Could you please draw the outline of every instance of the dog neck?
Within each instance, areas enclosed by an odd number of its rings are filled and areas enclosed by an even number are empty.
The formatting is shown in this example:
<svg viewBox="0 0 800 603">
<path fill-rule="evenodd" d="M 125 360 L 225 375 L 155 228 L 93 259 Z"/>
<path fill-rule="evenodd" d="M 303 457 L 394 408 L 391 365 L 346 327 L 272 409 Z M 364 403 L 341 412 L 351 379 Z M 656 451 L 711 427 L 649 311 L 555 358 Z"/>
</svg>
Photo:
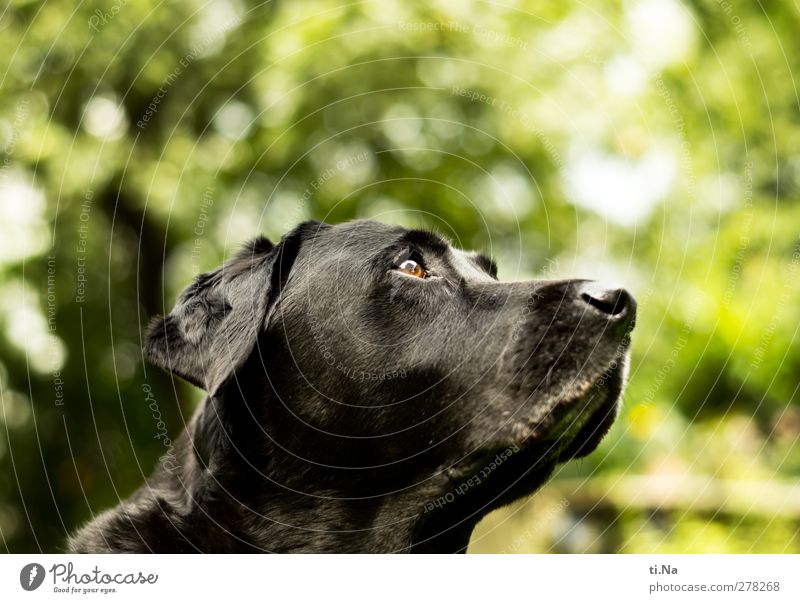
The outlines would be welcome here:
<svg viewBox="0 0 800 603">
<path fill-rule="evenodd" d="M 275 422 L 295 430 L 295 437 L 317 452 L 302 456 L 289 451 L 261 427 L 263 418 L 252 412 L 241 398 L 230 394 L 223 397 L 208 397 L 198 410 L 180 444 L 184 460 L 178 479 L 187 491 L 186 509 L 193 521 L 216 522 L 211 548 L 220 548 L 220 539 L 226 539 L 223 549 L 271 552 L 362 552 L 377 553 L 400 552 L 458 553 L 466 551 L 470 535 L 479 517 L 456 504 L 448 504 L 453 486 L 441 468 L 427 467 L 421 472 L 418 458 L 405 469 L 402 463 L 371 469 L 332 467 L 343 455 L 322 453 L 335 445 L 299 424 L 292 425 L 285 416 Z"/>
</svg>

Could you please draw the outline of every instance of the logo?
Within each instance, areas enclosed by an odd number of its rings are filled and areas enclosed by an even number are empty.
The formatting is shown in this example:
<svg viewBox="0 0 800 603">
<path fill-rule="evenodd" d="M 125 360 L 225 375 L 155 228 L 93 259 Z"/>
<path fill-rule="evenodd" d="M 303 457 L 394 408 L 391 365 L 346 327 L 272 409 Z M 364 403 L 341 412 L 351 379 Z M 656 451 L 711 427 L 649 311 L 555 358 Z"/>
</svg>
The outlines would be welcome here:
<svg viewBox="0 0 800 603">
<path fill-rule="evenodd" d="M 23 589 L 27 591 L 32 591 L 37 589 L 43 583 L 45 576 L 45 570 L 43 566 L 37 563 L 29 563 L 23 567 L 20 573 L 20 583 Z"/>
</svg>

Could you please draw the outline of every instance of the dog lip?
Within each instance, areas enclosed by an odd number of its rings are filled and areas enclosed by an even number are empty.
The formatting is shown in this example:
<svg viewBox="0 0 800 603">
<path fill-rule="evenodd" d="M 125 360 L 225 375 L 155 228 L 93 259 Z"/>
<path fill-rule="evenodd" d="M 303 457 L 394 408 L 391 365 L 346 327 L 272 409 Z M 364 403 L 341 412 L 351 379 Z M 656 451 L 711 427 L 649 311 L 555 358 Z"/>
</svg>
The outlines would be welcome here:
<svg viewBox="0 0 800 603">
<path fill-rule="evenodd" d="M 505 436 L 475 451 L 448 469 L 446 473 L 451 480 L 457 480 L 475 472 L 475 467 L 486 460 L 504 451 L 513 450 L 515 456 L 519 453 L 538 453 L 536 463 L 544 466 L 549 464 L 562 463 L 578 456 L 585 456 L 594 450 L 606 434 L 607 429 L 600 429 L 604 421 L 610 419 L 608 428 L 616 417 L 615 411 L 622 389 L 625 352 L 621 352 L 588 386 L 581 387 L 574 395 L 564 397 L 555 403 L 545 417 L 534 420 L 520 420 L 513 422 Z"/>
<path fill-rule="evenodd" d="M 569 440 L 566 446 L 561 449 L 558 458 L 558 462 L 563 463 L 572 459 L 585 457 L 596 449 L 604 438 L 617 417 L 619 402 L 623 388 L 623 368 L 619 359 L 616 365 L 604 372 L 602 377 L 595 382 L 589 391 L 596 391 L 598 387 L 602 387 L 600 401 L 585 410 L 588 415 Z"/>
<path fill-rule="evenodd" d="M 521 448 L 530 448 L 537 447 L 543 449 L 544 456 L 556 458 L 556 462 L 563 462 L 591 453 L 603 438 L 616 418 L 616 411 L 623 388 L 624 376 L 624 365 L 626 354 L 623 350 L 588 386 L 582 387 L 573 395 L 562 398 L 555 403 L 546 417 L 529 423 L 519 422 L 512 427 L 511 441 Z"/>
</svg>

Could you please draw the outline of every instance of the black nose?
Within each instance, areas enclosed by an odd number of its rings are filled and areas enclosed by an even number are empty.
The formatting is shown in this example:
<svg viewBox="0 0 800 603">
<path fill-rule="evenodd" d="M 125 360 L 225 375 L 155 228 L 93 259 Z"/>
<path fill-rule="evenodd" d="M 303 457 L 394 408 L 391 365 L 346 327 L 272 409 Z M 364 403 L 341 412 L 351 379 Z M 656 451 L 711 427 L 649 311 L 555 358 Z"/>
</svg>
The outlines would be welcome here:
<svg viewBox="0 0 800 603">
<path fill-rule="evenodd" d="M 624 288 L 597 282 L 591 281 L 582 284 L 579 290 L 581 299 L 587 304 L 610 319 L 622 324 L 627 328 L 632 328 L 636 313 L 636 302 L 632 295 Z"/>
</svg>

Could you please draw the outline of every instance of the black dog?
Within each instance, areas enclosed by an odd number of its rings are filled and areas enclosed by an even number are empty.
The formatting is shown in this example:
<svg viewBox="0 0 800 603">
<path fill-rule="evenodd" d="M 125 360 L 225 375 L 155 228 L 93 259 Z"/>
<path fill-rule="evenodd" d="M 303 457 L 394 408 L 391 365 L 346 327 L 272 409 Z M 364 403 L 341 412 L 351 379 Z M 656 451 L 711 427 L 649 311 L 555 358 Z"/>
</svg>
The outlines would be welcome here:
<svg viewBox="0 0 800 603">
<path fill-rule="evenodd" d="M 260 237 L 218 270 L 201 276 L 181 296 L 173 312 L 151 324 L 145 351 L 151 361 L 209 392 L 176 445 L 176 463 L 161 464 L 146 484 L 118 507 L 100 515 L 70 539 L 73 552 L 464 552 L 476 522 L 491 510 L 534 492 L 558 463 L 591 453 L 612 424 L 623 384 L 629 337 L 635 315 L 635 302 L 627 291 L 583 280 L 498 283 L 495 264 L 484 256 L 455 249 L 436 234 L 366 221 L 335 225 L 305 222 L 274 245 Z"/>
</svg>

